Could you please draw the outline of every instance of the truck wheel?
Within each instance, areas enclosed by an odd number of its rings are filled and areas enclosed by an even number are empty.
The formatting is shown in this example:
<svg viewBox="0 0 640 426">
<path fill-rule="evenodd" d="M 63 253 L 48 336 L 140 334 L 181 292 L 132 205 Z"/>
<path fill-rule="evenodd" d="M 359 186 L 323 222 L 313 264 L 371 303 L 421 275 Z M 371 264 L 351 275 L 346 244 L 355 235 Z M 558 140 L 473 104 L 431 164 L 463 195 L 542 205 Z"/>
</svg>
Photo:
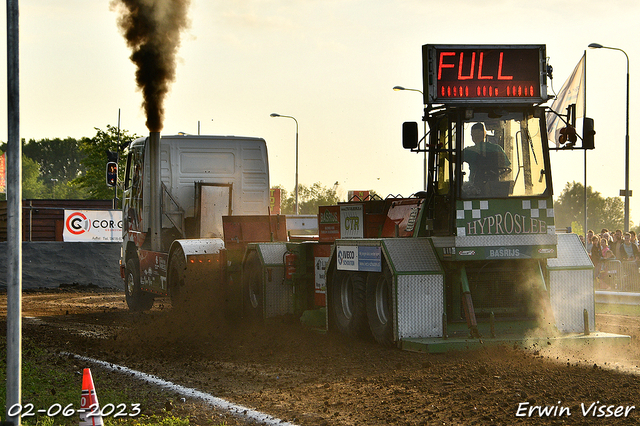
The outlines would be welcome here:
<svg viewBox="0 0 640 426">
<path fill-rule="evenodd" d="M 136 259 L 131 258 L 127 262 L 125 270 L 125 298 L 128 306 L 131 311 L 142 311 L 149 310 L 153 306 L 154 300 L 153 296 L 142 291 L 140 285 L 140 280 L 139 267 Z"/>
<path fill-rule="evenodd" d="M 387 266 L 385 265 L 382 273 L 370 274 L 367 286 L 366 296 L 367 314 L 369 326 L 374 339 L 383 346 L 393 346 L 394 342 L 393 323 L 392 275 Z"/>
<path fill-rule="evenodd" d="M 264 318 L 263 314 L 263 283 L 261 267 L 261 263 L 256 251 L 251 251 L 248 255 L 242 271 L 241 283 L 244 296 L 244 313 L 246 317 L 255 320 L 260 320 Z"/>
<path fill-rule="evenodd" d="M 366 305 L 366 283 L 362 274 L 339 271 L 334 272 L 332 282 L 330 305 L 334 324 L 340 333 L 350 336 L 356 336 L 365 335 L 367 328 Z"/>
<path fill-rule="evenodd" d="M 182 249 L 179 248 L 172 252 L 169 263 L 170 263 L 168 278 L 169 293 L 173 308 L 186 305 L 186 293 L 187 293 L 185 285 L 186 264 Z"/>
</svg>

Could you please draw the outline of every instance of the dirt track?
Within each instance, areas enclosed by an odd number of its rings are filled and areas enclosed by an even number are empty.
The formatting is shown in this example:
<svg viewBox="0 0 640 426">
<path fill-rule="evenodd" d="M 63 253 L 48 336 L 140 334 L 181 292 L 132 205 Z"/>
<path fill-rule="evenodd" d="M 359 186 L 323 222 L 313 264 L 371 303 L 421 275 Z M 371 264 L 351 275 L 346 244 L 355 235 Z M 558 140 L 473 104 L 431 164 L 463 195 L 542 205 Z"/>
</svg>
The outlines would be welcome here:
<svg viewBox="0 0 640 426">
<path fill-rule="evenodd" d="M 516 417 L 518 410 L 541 406 L 557 407 L 555 420 L 568 424 L 601 424 L 604 419 L 582 414 L 581 403 L 588 408 L 591 404 L 630 407 L 627 417 L 605 419 L 616 424 L 640 424 L 640 339 L 639 318 L 604 315 L 597 316 L 598 330 L 633 335 L 632 343 L 624 347 L 589 349 L 572 352 L 553 352 L 547 348 L 527 351 L 510 347 L 488 348 L 470 352 L 428 355 L 383 348 L 371 342 L 350 340 L 340 336 L 318 334 L 292 322 L 277 320 L 258 326 L 243 324 L 222 324 L 212 315 L 177 315 L 166 300 L 157 301 L 151 313 L 135 314 L 127 310 L 122 293 L 64 292 L 26 293 L 23 300 L 23 314 L 25 318 L 23 335 L 46 346 L 53 351 L 68 351 L 123 365 L 245 405 L 299 425 L 316 425 L 549 424 L 553 415 L 540 417 L 536 410 L 531 417 Z M 221 420 L 212 411 L 185 403 L 181 410 L 191 410 L 196 425 Z M 227 424 L 241 424 L 228 417 Z"/>
</svg>

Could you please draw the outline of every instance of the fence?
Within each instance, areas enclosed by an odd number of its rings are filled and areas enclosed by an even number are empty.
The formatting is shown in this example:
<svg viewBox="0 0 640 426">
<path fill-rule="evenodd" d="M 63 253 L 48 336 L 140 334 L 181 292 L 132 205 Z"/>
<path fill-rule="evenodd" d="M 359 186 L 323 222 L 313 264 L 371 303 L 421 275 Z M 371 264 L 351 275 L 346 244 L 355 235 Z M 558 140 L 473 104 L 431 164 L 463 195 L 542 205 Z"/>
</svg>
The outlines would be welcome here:
<svg viewBox="0 0 640 426">
<path fill-rule="evenodd" d="M 607 260 L 602 262 L 599 267 L 595 267 L 598 272 L 596 282 L 596 288 L 614 290 L 626 292 L 640 292 L 640 274 L 638 264 L 634 261 Z"/>
<path fill-rule="evenodd" d="M 113 200 L 68 200 L 56 199 L 52 200 L 44 199 L 33 200 L 27 199 L 22 201 L 22 221 L 23 225 L 22 234 L 22 241 L 63 241 L 63 233 L 64 209 L 84 209 L 89 210 L 96 209 L 103 210 L 112 209 L 113 205 Z M 0 201 L 0 241 L 7 241 L 7 201 Z"/>
</svg>

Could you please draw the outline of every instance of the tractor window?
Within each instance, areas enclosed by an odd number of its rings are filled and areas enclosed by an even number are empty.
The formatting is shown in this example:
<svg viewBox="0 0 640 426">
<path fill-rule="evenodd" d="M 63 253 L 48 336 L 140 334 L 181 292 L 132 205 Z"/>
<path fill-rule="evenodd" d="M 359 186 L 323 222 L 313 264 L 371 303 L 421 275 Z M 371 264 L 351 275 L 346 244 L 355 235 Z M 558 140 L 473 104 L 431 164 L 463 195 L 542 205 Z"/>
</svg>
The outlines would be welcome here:
<svg viewBox="0 0 640 426">
<path fill-rule="evenodd" d="M 451 185 L 452 168 L 453 164 L 450 160 L 452 155 L 447 151 L 441 151 L 438 156 L 437 169 L 437 182 L 438 194 L 444 195 L 449 193 Z M 438 146 L 443 150 L 447 150 L 454 149 L 455 143 L 454 143 L 456 135 L 455 122 L 451 122 L 446 119 L 442 119 L 438 124 Z"/>
<path fill-rule="evenodd" d="M 138 148 L 132 148 L 127 158 L 127 166 L 125 178 L 125 190 L 132 186 L 136 186 L 139 184 L 142 165 L 143 164 L 142 151 Z"/>
<path fill-rule="evenodd" d="M 505 114 L 498 118 L 495 113 L 476 113 L 472 119 L 463 123 L 462 172 L 462 198 L 505 198 L 515 196 L 531 196 L 542 195 L 547 189 L 541 134 L 540 120 L 521 112 Z"/>
</svg>

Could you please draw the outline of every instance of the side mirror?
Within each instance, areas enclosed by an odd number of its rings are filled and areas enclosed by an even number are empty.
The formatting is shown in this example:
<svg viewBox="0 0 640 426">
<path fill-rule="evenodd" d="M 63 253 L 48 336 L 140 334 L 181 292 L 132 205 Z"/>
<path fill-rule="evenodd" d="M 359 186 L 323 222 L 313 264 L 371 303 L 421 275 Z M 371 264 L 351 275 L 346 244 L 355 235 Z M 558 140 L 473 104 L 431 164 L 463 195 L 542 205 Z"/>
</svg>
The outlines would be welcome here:
<svg viewBox="0 0 640 426">
<path fill-rule="evenodd" d="M 418 136 L 418 126 L 417 122 L 404 122 L 402 129 L 402 136 L 403 148 L 408 149 L 416 149 L 418 146 L 419 137 Z"/>
<path fill-rule="evenodd" d="M 107 186 L 112 187 L 116 186 L 117 182 L 117 173 L 118 167 L 116 162 L 110 161 L 107 163 L 106 170 L 106 182 Z"/>
<path fill-rule="evenodd" d="M 590 118 L 585 117 L 583 123 L 583 140 L 582 144 L 584 149 L 595 149 L 595 139 L 594 120 Z"/>
</svg>

